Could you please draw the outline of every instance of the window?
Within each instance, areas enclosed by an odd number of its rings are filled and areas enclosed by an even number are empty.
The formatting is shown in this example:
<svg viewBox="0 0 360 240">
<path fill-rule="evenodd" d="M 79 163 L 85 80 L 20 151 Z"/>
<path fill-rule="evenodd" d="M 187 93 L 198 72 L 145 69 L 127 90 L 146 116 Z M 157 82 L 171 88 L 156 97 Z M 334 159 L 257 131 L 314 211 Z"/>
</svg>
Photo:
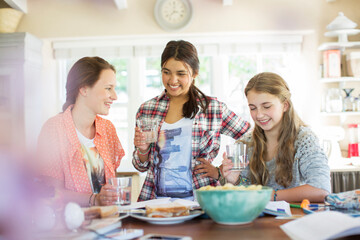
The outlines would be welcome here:
<svg viewBox="0 0 360 240">
<path fill-rule="evenodd" d="M 211 71 L 212 61 L 212 57 L 208 56 L 199 56 L 200 67 L 198 76 L 195 81 L 195 85 L 205 94 L 209 96 L 213 95 L 212 94 L 212 76 Z"/>
<path fill-rule="evenodd" d="M 145 72 L 146 82 L 145 86 L 146 90 L 144 96 L 143 101 L 145 101 L 154 97 L 158 95 L 164 90 L 161 77 L 161 61 L 160 57 L 149 57 L 147 58 L 146 59 L 146 68 Z"/>
<path fill-rule="evenodd" d="M 296 56 L 300 54 L 300 45 L 302 41 L 302 36 L 297 36 L 261 37 L 253 37 L 247 38 L 242 35 L 221 38 L 217 36 L 213 37 L 188 37 L 187 40 L 195 44 L 199 54 L 200 66 L 199 74 L 195 81 L 196 86 L 207 95 L 216 97 L 227 104 L 229 108 L 246 120 L 251 121 L 246 99 L 244 95 L 244 89 L 249 79 L 257 73 L 264 71 L 271 71 L 281 74 L 288 82 L 295 75 L 292 71 L 298 60 Z M 122 41 L 114 41 L 113 46 L 101 47 L 101 43 L 78 43 L 73 45 L 82 46 L 88 46 L 88 49 L 82 48 L 78 56 L 76 51 L 68 51 L 67 44 L 55 43 L 55 55 L 59 60 L 60 71 L 62 82 L 59 91 L 65 96 L 66 74 L 74 62 L 70 59 L 78 59 L 85 55 L 91 56 L 95 53 L 107 60 L 116 67 L 117 75 L 117 89 L 118 99 L 113 105 L 107 118 L 111 120 L 116 127 L 118 135 L 126 154 L 120 166 L 119 171 L 134 171 L 131 161 L 133 149 L 133 138 L 136 112 L 141 103 L 160 94 L 164 89 L 161 78 L 160 55 L 168 39 L 153 39 L 146 38 L 143 42 L 139 41 L 130 46 L 119 45 Z M 214 160 L 214 165 L 220 165 L 226 144 L 235 140 L 223 135 L 219 156 Z M 274 43 L 266 45 L 266 41 Z M 135 45 L 140 43 L 144 45 Z M 159 46 L 161 42 L 165 43 Z M 62 103 L 65 99 L 63 96 Z"/>
<path fill-rule="evenodd" d="M 116 128 L 117 134 L 121 142 L 122 146 L 127 154 L 128 156 L 128 150 L 130 147 L 130 142 L 128 141 L 129 137 L 129 121 L 128 123 L 129 116 L 128 112 L 129 104 L 129 99 L 128 88 L 129 77 L 128 79 L 129 59 L 120 58 L 116 59 L 107 59 L 109 63 L 115 67 L 116 73 L 116 77 L 117 85 L 115 89 L 117 94 L 118 99 L 114 102 L 111 108 L 108 116 L 101 116 L 108 119 L 114 124 Z"/>
</svg>

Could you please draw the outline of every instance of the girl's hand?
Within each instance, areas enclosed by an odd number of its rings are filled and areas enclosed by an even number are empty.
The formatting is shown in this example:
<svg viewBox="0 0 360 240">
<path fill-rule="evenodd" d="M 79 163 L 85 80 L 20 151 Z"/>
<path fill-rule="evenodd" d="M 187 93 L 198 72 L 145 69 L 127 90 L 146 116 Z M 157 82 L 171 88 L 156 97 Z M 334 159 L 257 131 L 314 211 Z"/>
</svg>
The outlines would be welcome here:
<svg viewBox="0 0 360 240">
<path fill-rule="evenodd" d="M 196 174 L 204 173 L 200 175 L 202 178 L 206 177 L 210 177 L 216 180 L 220 177 L 219 176 L 217 168 L 208 161 L 203 158 L 198 158 L 197 160 L 201 162 L 201 164 L 195 166 L 194 170 Z"/>
<path fill-rule="evenodd" d="M 145 134 L 140 131 L 142 130 L 138 127 L 135 128 L 134 141 L 134 145 L 143 152 L 144 152 L 149 148 L 150 144 L 151 143 L 146 143 L 146 139 Z"/>
<path fill-rule="evenodd" d="M 117 200 L 117 195 L 116 190 L 113 186 L 109 184 L 105 184 L 101 189 L 99 193 L 97 194 L 96 199 L 96 205 L 106 206 L 109 205 L 115 205 L 115 204 Z"/>
<path fill-rule="evenodd" d="M 240 174 L 240 171 L 232 171 L 231 169 L 233 166 L 233 164 L 231 160 L 227 158 L 227 156 L 225 152 L 224 151 L 222 164 L 223 166 L 222 171 L 223 175 L 229 183 L 235 184 L 239 178 Z"/>
</svg>

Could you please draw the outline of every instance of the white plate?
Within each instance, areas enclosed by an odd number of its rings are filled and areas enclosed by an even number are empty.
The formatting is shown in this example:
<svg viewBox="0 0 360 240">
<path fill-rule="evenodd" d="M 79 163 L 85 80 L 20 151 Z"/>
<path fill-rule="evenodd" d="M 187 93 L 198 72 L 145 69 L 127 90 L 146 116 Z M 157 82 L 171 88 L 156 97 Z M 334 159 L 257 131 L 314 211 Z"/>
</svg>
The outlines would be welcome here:
<svg viewBox="0 0 360 240">
<path fill-rule="evenodd" d="M 131 213 L 130 216 L 140 220 L 142 220 L 152 224 L 161 224 L 165 225 L 170 224 L 176 224 L 181 223 L 185 221 L 190 220 L 204 213 L 200 210 L 190 211 L 190 215 L 186 216 L 175 217 L 163 218 L 157 218 L 147 217 L 143 214 L 145 213 Z"/>
</svg>

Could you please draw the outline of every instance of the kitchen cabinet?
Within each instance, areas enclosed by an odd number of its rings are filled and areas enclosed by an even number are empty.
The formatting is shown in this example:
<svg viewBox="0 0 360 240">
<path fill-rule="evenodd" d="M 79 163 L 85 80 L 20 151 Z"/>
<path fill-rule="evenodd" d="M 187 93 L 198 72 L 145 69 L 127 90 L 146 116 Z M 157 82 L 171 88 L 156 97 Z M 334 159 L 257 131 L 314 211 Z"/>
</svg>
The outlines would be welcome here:
<svg viewBox="0 0 360 240">
<path fill-rule="evenodd" d="M 33 150 L 36 145 L 37 139 L 37 135 L 41 128 L 42 107 L 41 96 L 42 85 L 41 81 L 42 65 L 42 41 L 28 33 L 1 33 L 0 36 L 0 134 L 0 146 L 10 151 L 29 150 Z"/>
<path fill-rule="evenodd" d="M 331 183 L 332 193 L 336 193 L 355 190 L 356 189 L 360 189 L 360 166 L 345 165 L 341 167 L 339 166 L 331 168 Z"/>
</svg>

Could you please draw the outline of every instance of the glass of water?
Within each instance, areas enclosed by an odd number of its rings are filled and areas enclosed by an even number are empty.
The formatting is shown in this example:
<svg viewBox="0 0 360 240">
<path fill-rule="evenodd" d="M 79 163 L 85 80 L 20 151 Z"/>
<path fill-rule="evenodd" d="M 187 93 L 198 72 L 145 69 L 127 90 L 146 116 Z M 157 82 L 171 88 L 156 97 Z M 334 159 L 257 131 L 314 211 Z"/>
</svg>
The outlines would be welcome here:
<svg viewBox="0 0 360 240">
<path fill-rule="evenodd" d="M 159 122 L 157 119 L 145 118 L 139 118 L 141 119 L 137 119 L 137 125 L 145 135 L 146 139 L 146 143 L 152 143 L 157 141 L 158 135 L 158 128 Z"/>
<path fill-rule="evenodd" d="M 115 204 L 118 205 L 127 205 L 131 204 L 131 188 L 132 178 L 130 177 L 114 177 L 116 178 L 111 178 L 109 179 L 109 183 L 114 187 L 112 191 L 116 192 L 117 197 L 116 200 Z"/>
<path fill-rule="evenodd" d="M 246 154 L 246 144 L 241 142 L 233 144 L 227 145 L 226 144 L 226 148 L 227 158 L 231 160 L 233 164 L 233 168 L 230 170 L 236 171 L 240 171 L 241 169 L 245 169 L 248 164 L 248 162 Z"/>
</svg>

